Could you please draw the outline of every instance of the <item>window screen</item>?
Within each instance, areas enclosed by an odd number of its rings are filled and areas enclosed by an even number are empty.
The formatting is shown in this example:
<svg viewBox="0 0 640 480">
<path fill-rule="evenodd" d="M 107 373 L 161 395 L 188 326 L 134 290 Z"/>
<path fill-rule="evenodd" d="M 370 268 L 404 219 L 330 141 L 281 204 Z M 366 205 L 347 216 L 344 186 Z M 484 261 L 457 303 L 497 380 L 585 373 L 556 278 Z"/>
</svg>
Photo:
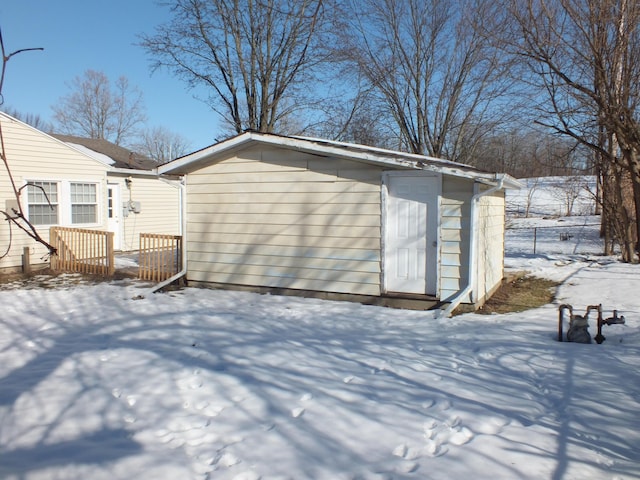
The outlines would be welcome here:
<svg viewBox="0 0 640 480">
<path fill-rule="evenodd" d="M 71 183 L 70 187 L 71 197 L 71 216 L 72 224 L 84 224 L 97 222 L 97 203 L 96 184 L 86 183 Z"/>
<path fill-rule="evenodd" d="M 30 222 L 34 225 L 54 225 L 58 224 L 58 182 L 35 181 L 28 184 L 28 217 Z"/>
</svg>

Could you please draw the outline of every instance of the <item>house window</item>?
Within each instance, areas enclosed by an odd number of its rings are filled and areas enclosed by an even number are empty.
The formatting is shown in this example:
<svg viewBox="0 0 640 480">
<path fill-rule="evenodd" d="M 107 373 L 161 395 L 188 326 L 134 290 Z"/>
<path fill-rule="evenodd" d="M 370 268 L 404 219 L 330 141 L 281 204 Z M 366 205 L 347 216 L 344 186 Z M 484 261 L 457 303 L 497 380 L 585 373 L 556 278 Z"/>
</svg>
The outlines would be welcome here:
<svg viewBox="0 0 640 480">
<path fill-rule="evenodd" d="M 37 181 L 28 183 L 28 217 L 30 222 L 34 225 L 54 225 L 58 224 L 58 182 L 40 181 Z"/>
<path fill-rule="evenodd" d="M 90 183 L 70 183 L 71 203 L 71 216 L 72 224 L 88 224 L 97 222 L 97 203 L 96 184 Z"/>
<path fill-rule="evenodd" d="M 108 217 L 109 219 L 114 218 L 114 209 L 113 211 L 114 205 L 114 201 L 113 188 L 109 186 L 108 191 Z"/>
</svg>

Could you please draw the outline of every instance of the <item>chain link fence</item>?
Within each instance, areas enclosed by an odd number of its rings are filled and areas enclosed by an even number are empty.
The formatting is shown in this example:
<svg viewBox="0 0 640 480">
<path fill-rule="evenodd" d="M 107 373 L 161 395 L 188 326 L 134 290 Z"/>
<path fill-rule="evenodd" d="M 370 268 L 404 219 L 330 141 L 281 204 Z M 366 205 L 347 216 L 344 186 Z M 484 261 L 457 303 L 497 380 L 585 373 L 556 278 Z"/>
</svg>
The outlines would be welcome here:
<svg viewBox="0 0 640 480">
<path fill-rule="evenodd" d="M 603 242 L 600 236 L 600 223 L 568 224 L 559 223 L 555 225 L 508 225 L 506 233 L 506 242 L 508 254 L 564 254 L 573 255 L 577 254 L 596 255 L 603 253 Z"/>
</svg>

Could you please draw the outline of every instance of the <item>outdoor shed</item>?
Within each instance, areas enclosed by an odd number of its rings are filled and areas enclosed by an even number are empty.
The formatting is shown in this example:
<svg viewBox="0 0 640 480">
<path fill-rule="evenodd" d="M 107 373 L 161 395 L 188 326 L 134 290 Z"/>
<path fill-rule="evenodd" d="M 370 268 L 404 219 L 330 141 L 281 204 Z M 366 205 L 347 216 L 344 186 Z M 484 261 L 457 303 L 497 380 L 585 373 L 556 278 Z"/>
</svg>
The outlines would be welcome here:
<svg viewBox="0 0 640 480">
<path fill-rule="evenodd" d="M 498 287 L 504 275 L 505 188 L 520 186 L 510 176 L 487 173 L 450 161 L 353 144 L 298 137 L 247 132 L 167 163 L 158 169 L 160 174 L 183 175 L 186 188 L 184 199 L 186 275 L 190 284 L 355 300 L 360 302 L 426 308 L 446 304 L 456 306 L 461 302 L 479 305 Z"/>
</svg>

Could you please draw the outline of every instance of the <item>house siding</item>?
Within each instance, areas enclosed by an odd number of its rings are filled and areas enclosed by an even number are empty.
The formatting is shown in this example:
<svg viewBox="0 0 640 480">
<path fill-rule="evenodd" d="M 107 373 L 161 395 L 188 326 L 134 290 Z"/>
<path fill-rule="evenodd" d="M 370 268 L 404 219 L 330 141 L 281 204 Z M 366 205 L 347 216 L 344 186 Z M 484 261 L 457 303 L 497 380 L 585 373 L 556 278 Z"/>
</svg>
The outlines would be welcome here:
<svg viewBox="0 0 640 480">
<path fill-rule="evenodd" d="M 503 190 L 480 198 L 478 204 L 478 230 L 477 245 L 478 249 L 477 262 L 477 297 L 473 300 L 477 304 L 482 304 L 492 294 L 502 281 L 504 273 L 504 243 L 505 221 L 505 200 Z"/>
<path fill-rule="evenodd" d="M 245 150 L 228 159 L 190 173 L 187 186 L 187 205 L 188 277 L 191 281 L 368 295 L 380 295 L 381 168 L 350 161 L 321 157 L 283 149 L 262 147 Z"/>
<path fill-rule="evenodd" d="M 441 200 L 440 249 L 440 299 L 444 301 L 451 298 L 467 285 L 469 277 L 468 265 L 469 261 L 470 200 L 473 194 L 473 181 L 466 179 L 444 176 L 443 181 Z"/>
<path fill-rule="evenodd" d="M 116 183 L 120 184 L 121 205 L 116 206 L 122 216 L 122 204 L 129 201 L 140 202 L 141 213 L 129 212 L 128 216 L 122 217 L 121 246 L 122 251 L 131 251 L 138 250 L 140 233 L 179 235 L 181 229 L 180 214 L 180 188 L 177 182 L 164 181 L 153 177 L 131 176 L 131 187 L 127 188 L 125 177 L 109 174 L 109 183 Z"/>
<path fill-rule="evenodd" d="M 106 166 L 99 163 L 72 149 L 43 133 L 20 122 L 0 114 L 6 157 L 17 188 L 22 187 L 27 181 L 42 180 L 65 182 L 84 182 L 97 184 L 98 219 L 96 224 L 79 226 L 86 228 L 104 229 L 106 221 L 105 207 L 103 198 L 106 187 Z M 33 240 L 14 225 L 10 225 L 4 218 L 0 225 L 0 255 L 8 250 L 8 254 L 0 259 L 0 270 L 12 270 L 21 268 L 24 247 L 29 247 L 31 262 L 35 264 L 42 264 L 47 253 L 46 248 Z M 3 162 L 1 167 L 3 171 L 0 175 L 0 209 L 10 212 L 10 206 L 15 205 L 15 196 Z M 44 240 L 49 240 L 48 226 L 35 227 Z M 27 207 L 26 188 L 21 193 L 22 205 L 26 212 Z"/>
</svg>

